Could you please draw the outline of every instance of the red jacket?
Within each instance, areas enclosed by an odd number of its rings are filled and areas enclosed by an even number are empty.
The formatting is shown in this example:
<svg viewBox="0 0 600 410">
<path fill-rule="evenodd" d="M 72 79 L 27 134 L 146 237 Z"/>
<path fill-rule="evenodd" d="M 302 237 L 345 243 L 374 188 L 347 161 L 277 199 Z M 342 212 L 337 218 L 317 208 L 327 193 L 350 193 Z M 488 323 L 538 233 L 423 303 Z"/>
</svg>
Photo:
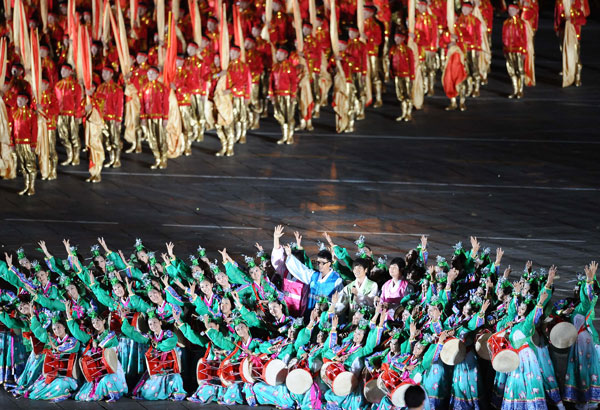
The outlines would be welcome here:
<svg viewBox="0 0 600 410">
<path fill-rule="evenodd" d="M 59 113 L 59 108 L 56 96 L 52 89 L 48 88 L 42 95 L 41 100 L 39 103 L 42 113 L 46 120 L 48 126 L 48 130 L 56 130 L 56 118 Z"/>
<path fill-rule="evenodd" d="M 299 80 L 298 72 L 295 66 L 288 60 L 283 61 L 274 64 L 270 75 L 269 92 L 269 96 L 295 96 L 297 92 Z"/>
<path fill-rule="evenodd" d="M 367 58 L 368 58 L 366 46 L 358 38 L 353 40 L 348 40 L 348 44 L 345 52 L 346 56 L 349 60 L 349 64 L 353 73 L 358 73 L 367 74 Z"/>
<path fill-rule="evenodd" d="M 168 119 L 169 105 L 169 89 L 159 81 L 155 80 L 148 82 L 144 85 L 140 94 L 141 109 L 140 114 L 140 119 L 161 119 L 165 120 Z"/>
<path fill-rule="evenodd" d="M 381 27 L 374 17 L 372 17 L 365 20 L 364 25 L 364 32 L 367 39 L 367 51 L 369 56 L 373 55 L 377 56 L 379 51 L 379 47 L 383 40 Z"/>
<path fill-rule="evenodd" d="M 79 83 L 72 77 L 67 77 L 57 82 L 54 88 L 55 94 L 59 107 L 59 115 L 68 116 L 82 117 L 84 112 L 83 91 Z"/>
<path fill-rule="evenodd" d="M 395 43 L 391 48 L 389 53 L 390 57 L 392 73 L 394 77 L 408 78 L 414 79 L 415 72 L 414 71 L 414 55 L 412 50 L 404 44 L 396 45 Z"/>
<path fill-rule="evenodd" d="M 481 21 L 472 14 L 467 15 L 460 15 L 455 24 L 455 32 L 458 37 L 457 44 L 465 51 L 475 50 L 480 51 L 482 43 L 481 30 Z"/>
<path fill-rule="evenodd" d="M 247 64 L 243 63 L 239 57 L 237 60 L 230 62 L 227 71 L 227 88 L 231 90 L 233 96 L 238 97 L 242 97 L 246 99 L 250 99 L 250 95 L 252 79 L 250 71 Z"/>
<path fill-rule="evenodd" d="M 96 90 L 96 96 L 102 103 L 102 109 L 100 112 L 103 116 L 103 120 L 115 120 L 119 122 L 122 121 L 124 100 L 124 94 L 123 89 L 112 80 L 102 83 Z"/>
<path fill-rule="evenodd" d="M 437 51 L 438 45 L 438 25 L 437 18 L 435 15 L 428 13 L 417 13 L 415 21 L 415 32 L 416 36 L 415 40 L 418 46 L 421 59 L 424 59 L 424 51 Z"/>
<path fill-rule="evenodd" d="M 527 44 L 526 29 L 523 21 L 518 15 L 513 17 L 509 17 L 503 24 L 502 38 L 503 42 L 503 49 L 504 53 L 515 53 L 526 54 Z"/>
<path fill-rule="evenodd" d="M 12 117 L 11 121 L 12 129 L 11 133 L 12 141 L 11 141 L 13 145 L 18 144 L 27 144 L 34 148 L 36 147 L 37 139 L 37 117 L 32 109 L 27 106 L 19 108 L 12 109 Z"/>
</svg>

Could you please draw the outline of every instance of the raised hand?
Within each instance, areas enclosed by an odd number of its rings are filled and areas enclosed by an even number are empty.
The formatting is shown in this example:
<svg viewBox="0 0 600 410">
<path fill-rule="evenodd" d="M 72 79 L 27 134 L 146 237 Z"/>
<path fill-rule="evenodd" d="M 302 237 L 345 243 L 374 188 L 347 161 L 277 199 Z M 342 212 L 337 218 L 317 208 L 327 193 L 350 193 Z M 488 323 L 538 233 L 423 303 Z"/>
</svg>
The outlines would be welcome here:
<svg viewBox="0 0 600 410">
<path fill-rule="evenodd" d="M 533 262 L 531 261 L 527 261 L 525 267 L 527 271 L 527 272 L 531 273 L 532 271 Z"/>
<path fill-rule="evenodd" d="M 332 329 L 335 330 L 337 329 L 338 325 L 339 319 L 337 315 L 334 315 L 332 318 Z"/>
<path fill-rule="evenodd" d="M 264 249 L 257 241 L 254 246 L 256 247 L 259 252 L 263 252 L 264 250 Z"/>
<path fill-rule="evenodd" d="M 13 256 L 8 254 L 8 253 L 5 252 L 5 256 L 6 262 L 9 267 L 12 266 Z"/>
<path fill-rule="evenodd" d="M 489 299 L 486 299 L 483 304 L 481 309 L 481 313 L 482 311 L 485 315 L 485 313 L 489 307 L 491 302 L 490 301 Z"/>
<path fill-rule="evenodd" d="M 585 271 L 587 280 L 592 282 L 596 274 L 598 267 L 598 263 L 594 261 L 592 261 L 589 265 L 585 267 Z"/>
<path fill-rule="evenodd" d="M 285 245 L 284 248 L 285 252 L 287 256 L 291 256 L 292 252 L 291 247 L 289 245 Z"/>
<path fill-rule="evenodd" d="M 542 306 L 548 297 L 548 293 L 546 292 L 542 292 L 539 298 L 538 304 Z"/>
<path fill-rule="evenodd" d="M 161 256 L 163 260 L 166 263 L 164 264 L 169 264 L 170 262 L 170 260 L 167 254 L 163 253 L 162 252 Z"/>
<path fill-rule="evenodd" d="M 222 263 L 225 264 L 228 260 L 229 262 L 230 258 L 227 252 L 227 249 L 225 248 L 221 251 L 219 250 L 218 252 L 221 254 L 222 258 Z"/>
<path fill-rule="evenodd" d="M 274 235 L 273 235 L 275 239 L 280 239 L 284 234 L 284 229 L 283 225 L 277 225 L 274 230 Z"/>
<path fill-rule="evenodd" d="M 495 266 L 499 266 L 504 253 L 505 252 L 501 249 L 503 248 L 498 248 L 497 247 L 496 254 Z"/>
<path fill-rule="evenodd" d="M 50 259 L 51 258 L 51 254 L 48 252 L 45 241 L 41 240 L 38 243 L 38 244 L 42 250 L 46 257 L 46 258 Z"/>
<path fill-rule="evenodd" d="M 119 255 L 125 265 L 129 264 L 128 263 L 127 260 L 124 255 L 122 251 L 119 248 L 118 253 Z"/>
<path fill-rule="evenodd" d="M 166 242 L 167 252 L 170 258 L 174 258 L 175 257 L 173 252 L 174 246 L 175 245 L 171 242 L 168 242 L 167 244 Z"/>
<path fill-rule="evenodd" d="M 329 245 L 332 250 L 334 246 L 335 246 L 330 235 L 326 232 L 324 232 L 323 235 L 325 239 Z"/>
<path fill-rule="evenodd" d="M 427 237 L 424 235 L 422 235 L 420 239 L 421 250 L 423 251 L 426 250 L 428 241 Z"/>
<path fill-rule="evenodd" d="M 296 241 L 297 247 L 298 249 L 302 249 L 301 244 L 302 239 L 302 235 L 297 231 L 295 231 L 294 234 Z"/>
<path fill-rule="evenodd" d="M 448 273 L 447 279 L 447 283 L 450 284 L 458 277 L 459 273 L 458 269 L 452 268 Z"/>
<path fill-rule="evenodd" d="M 514 283 L 513 281 L 513 286 L 514 290 L 516 293 L 520 293 L 523 287 L 523 285 L 521 281 L 515 281 Z"/>
<path fill-rule="evenodd" d="M 477 239 L 476 237 L 472 236 L 470 237 L 470 241 L 472 249 L 472 254 L 476 254 L 478 253 L 480 248 L 480 244 Z"/>
<path fill-rule="evenodd" d="M 554 265 L 552 265 L 549 269 L 548 273 L 547 284 L 548 287 L 551 286 L 555 278 L 557 271 L 557 267 Z"/>
<path fill-rule="evenodd" d="M 506 280 L 507 279 L 512 271 L 510 264 L 504 271 L 503 276 Z"/>
</svg>

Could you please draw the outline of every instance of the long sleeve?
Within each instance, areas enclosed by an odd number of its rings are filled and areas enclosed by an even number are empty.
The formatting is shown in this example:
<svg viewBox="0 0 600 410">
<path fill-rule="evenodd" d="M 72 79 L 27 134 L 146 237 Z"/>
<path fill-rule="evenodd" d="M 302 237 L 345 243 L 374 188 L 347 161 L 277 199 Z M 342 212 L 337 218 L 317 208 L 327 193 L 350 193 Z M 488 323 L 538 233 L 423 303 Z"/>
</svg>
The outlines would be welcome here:
<svg viewBox="0 0 600 410">
<path fill-rule="evenodd" d="M 292 275 L 305 284 L 309 285 L 314 271 L 309 268 L 303 264 L 293 255 L 289 255 L 286 260 L 286 266 L 288 270 Z"/>
<path fill-rule="evenodd" d="M 70 331 L 74 338 L 85 344 L 86 344 L 90 341 L 91 337 L 88 333 L 81 330 L 79 326 L 78 327 L 78 323 L 71 319 L 70 319 L 68 320 L 67 321 L 67 325 Z"/>
<path fill-rule="evenodd" d="M 276 272 L 281 276 L 283 276 L 286 268 L 285 263 L 285 252 L 283 247 L 279 245 L 279 248 L 273 248 L 271 255 L 271 263 Z"/>
<path fill-rule="evenodd" d="M 230 262 L 226 262 L 224 265 L 226 270 L 226 273 L 229 279 L 230 283 L 239 285 L 243 285 L 251 283 L 251 281 L 246 275 L 243 271 L 242 271 L 235 265 Z"/>
<path fill-rule="evenodd" d="M 33 316 L 31 320 L 30 327 L 30 328 L 34 335 L 37 339 L 44 343 L 48 343 L 49 337 L 47 331 L 41 325 L 37 317 Z"/>
<path fill-rule="evenodd" d="M 220 332 L 214 329 L 208 329 L 207 335 L 211 340 L 219 349 L 231 352 L 237 347 L 232 341 L 227 338 Z"/>
<path fill-rule="evenodd" d="M 156 349 L 165 352 L 173 350 L 176 346 L 178 341 L 178 337 L 169 331 L 167 331 L 165 335 L 165 338 L 157 344 Z"/>
<path fill-rule="evenodd" d="M 192 343 L 203 347 L 207 345 L 208 343 L 206 337 L 201 336 L 197 333 L 192 330 L 188 323 L 182 323 L 182 324 L 179 328 L 185 337 Z"/>
<path fill-rule="evenodd" d="M 124 319 L 122 323 L 121 330 L 124 335 L 129 338 L 136 342 L 144 345 L 149 343 L 150 341 L 148 338 L 132 327 L 128 320 Z"/>
</svg>

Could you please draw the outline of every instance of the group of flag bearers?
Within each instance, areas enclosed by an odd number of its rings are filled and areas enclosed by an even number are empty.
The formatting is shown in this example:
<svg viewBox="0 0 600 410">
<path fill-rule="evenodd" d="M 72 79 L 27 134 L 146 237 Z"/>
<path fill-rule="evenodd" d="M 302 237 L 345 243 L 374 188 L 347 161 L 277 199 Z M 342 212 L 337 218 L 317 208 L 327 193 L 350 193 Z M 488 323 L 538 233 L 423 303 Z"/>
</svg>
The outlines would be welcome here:
<svg viewBox="0 0 600 410">
<path fill-rule="evenodd" d="M 528 261 L 521 275 L 511 276 L 511 268 L 501 269 L 503 249 L 497 249 L 495 258 L 472 237 L 470 250 L 457 243 L 449 260 L 438 256 L 434 264 L 428 261 L 427 238 L 401 258 L 376 258 L 362 236 L 358 239 L 356 259 L 326 233 L 315 260 L 308 257 L 298 232 L 294 243 L 282 244 L 283 226 L 274 229 L 272 252 L 269 256 L 259 244 L 256 257 L 244 256 L 244 264 L 236 262 L 223 248 L 220 263 L 210 261 L 203 247 L 186 262 L 175 255 L 172 242 L 159 257 L 137 239 L 131 257 L 110 249 L 102 237 L 91 249 L 91 259 L 86 259 L 65 239 L 65 260 L 50 253 L 44 241 L 39 242 L 40 263 L 20 249 L 0 263 L 1 292 L 0 375 L 5 389 L 18 397 L 40 400 L 114 401 L 125 395 L 144 400 L 187 400 L 202 403 L 272 405 L 280 408 L 377 409 L 409 408 L 454 409 L 479 409 L 489 403 L 495 408 L 535 410 L 572 403 L 579 409 L 594 409 L 600 401 L 600 345 L 593 321 L 599 290 L 596 262 L 591 262 L 578 277 L 572 297 L 551 301 L 558 268 L 536 269 Z M 555 365 L 557 354 L 567 358 L 564 378 Z M 190 374 L 196 375 L 195 391 L 190 391 Z"/>
<path fill-rule="evenodd" d="M 535 86 L 534 38 L 538 27 L 539 5 L 537 0 L 522 0 L 493 7 L 490 0 L 419 0 L 399 1 L 377 0 L 242 0 L 232 3 L 219 0 L 196 0 L 146 3 L 142 1 L 60 0 L 17 0 L 5 3 L 4 13 L 0 18 L 0 90 L 0 176 L 14 179 L 19 168 L 25 183 L 21 195 L 34 195 L 38 167 L 43 180 L 57 179 L 57 139 L 67 154 L 60 166 L 79 165 L 82 151 L 88 151 L 89 182 L 100 183 L 102 167 L 120 168 L 124 142 L 128 142 L 127 153 L 140 153 L 146 140 L 155 160 L 151 168 L 165 169 L 169 158 L 192 154 L 192 143 L 203 141 L 206 130 L 215 130 L 221 144 L 217 156 L 233 156 L 236 143 L 245 144 L 247 131 L 257 129 L 272 104 L 274 118 L 282 125 L 278 144 L 293 144 L 295 130 L 313 131 L 313 119 L 319 119 L 322 106 L 332 103 L 337 132 L 354 132 L 355 122 L 365 118 L 366 107 L 380 108 L 386 83 L 393 82 L 400 105 L 398 121 L 411 121 L 414 109 L 421 109 L 427 95 L 433 96 L 439 70 L 444 91 L 450 101 L 447 110 L 465 110 L 467 97 L 478 97 L 491 68 L 491 40 L 494 12 L 509 12 L 502 30 L 503 51 L 513 90 L 508 97 L 522 99 L 525 86 Z M 580 35 L 590 10 L 587 0 L 556 0 L 554 28 L 561 38 L 563 86 L 581 85 Z"/>
</svg>

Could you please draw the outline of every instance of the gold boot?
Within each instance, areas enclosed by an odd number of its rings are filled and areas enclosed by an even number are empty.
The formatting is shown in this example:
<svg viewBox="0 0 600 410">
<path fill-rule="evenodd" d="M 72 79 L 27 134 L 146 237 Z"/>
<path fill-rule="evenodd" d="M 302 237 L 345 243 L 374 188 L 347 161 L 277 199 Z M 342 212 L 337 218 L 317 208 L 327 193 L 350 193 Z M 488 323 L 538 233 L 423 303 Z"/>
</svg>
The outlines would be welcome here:
<svg viewBox="0 0 600 410">
<path fill-rule="evenodd" d="M 35 193 L 35 185 L 36 173 L 32 173 L 34 174 L 30 175 L 29 180 L 27 195 L 30 196 L 34 195 Z"/>
<path fill-rule="evenodd" d="M 220 128 L 217 128 L 217 135 L 221 143 L 221 150 L 216 153 L 214 155 L 219 157 L 222 156 L 226 153 L 227 147 L 227 138 L 222 127 L 218 127 Z"/>
<path fill-rule="evenodd" d="M 300 123 L 296 128 L 295 126 L 295 131 L 298 131 L 305 130 L 307 127 L 306 121 L 302 118 L 301 120 L 300 118 Z"/>
<path fill-rule="evenodd" d="M 471 96 L 471 95 L 473 91 L 473 78 L 469 76 L 468 78 L 467 76 L 467 85 L 466 96 Z"/>
<path fill-rule="evenodd" d="M 577 62 L 576 67 L 575 80 L 574 84 L 576 87 L 580 87 L 582 84 L 581 80 L 582 64 Z"/>
<path fill-rule="evenodd" d="M 472 94 L 471 94 L 473 98 L 479 97 L 480 95 L 480 87 L 481 83 L 480 79 L 476 79 L 474 82 L 474 88 Z"/>
<path fill-rule="evenodd" d="M 310 119 L 307 121 L 306 130 L 309 131 L 314 131 L 314 128 L 312 124 L 312 119 Z"/>
<path fill-rule="evenodd" d="M 62 166 L 66 166 L 70 164 L 71 163 L 73 159 L 73 154 L 72 147 L 69 143 L 69 145 L 65 145 L 66 155 L 67 153 L 67 159 L 59 164 Z"/>
<path fill-rule="evenodd" d="M 25 185 L 23 190 L 18 192 L 18 195 L 24 195 L 28 192 L 29 188 L 29 178 L 30 180 L 29 174 L 25 174 L 23 175 L 24 181 L 24 185 Z"/>
<path fill-rule="evenodd" d="M 450 99 L 450 105 L 445 108 L 446 111 L 450 111 L 455 110 L 458 108 L 457 104 L 456 97 L 454 97 Z"/>
<path fill-rule="evenodd" d="M 80 147 L 78 146 L 73 146 L 73 158 L 71 164 L 72 166 L 76 166 L 80 164 Z"/>
<path fill-rule="evenodd" d="M 112 148 L 109 152 L 109 161 L 103 165 L 104 168 L 108 168 L 112 166 L 114 164 L 115 160 L 114 150 L 113 152 Z"/>
<path fill-rule="evenodd" d="M 459 107 L 460 111 L 466 111 L 465 98 L 466 97 L 462 96 L 460 98 Z"/>
<path fill-rule="evenodd" d="M 510 99 L 516 98 L 519 90 L 518 84 L 518 80 L 517 76 L 511 76 L 511 80 L 513 88 L 513 93 L 508 96 L 509 100 Z"/>
<path fill-rule="evenodd" d="M 166 169 L 167 167 L 167 157 L 166 153 L 162 155 L 161 158 L 158 168 L 161 169 Z"/>
<path fill-rule="evenodd" d="M 115 159 L 112 165 L 113 168 L 117 168 L 121 167 L 121 163 L 120 159 L 122 148 L 122 143 L 123 142 L 119 141 L 119 146 L 113 150 L 114 152 Z"/>
<path fill-rule="evenodd" d="M 518 89 L 516 97 L 517 99 L 521 99 L 523 96 L 524 78 L 524 76 L 519 76 L 518 79 Z"/>
<path fill-rule="evenodd" d="M 412 110 L 412 102 L 409 98 L 406 102 L 406 113 L 404 117 L 404 121 L 407 122 L 412 120 L 412 114 L 411 116 Z"/>
<path fill-rule="evenodd" d="M 383 105 L 382 100 L 382 84 L 379 82 L 375 84 L 375 103 L 373 104 L 373 108 L 378 108 L 382 106 Z"/>
<path fill-rule="evenodd" d="M 287 128 L 287 124 L 283 124 L 281 125 L 282 133 L 282 138 L 278 140 L 277 139 L 277 144 L 280 145 L 284 144 L 287 140 L 288 134 Z"/>
<path fill-rule="evenodd" d="M 399 122 L 403 121 L 406 115 L 407 108 L 406 105 L 406 101 L 401 101 L 402 114 L 398 117 L 396 119 L 397 122 Z"/>
<path fill-rule="evenodd" d="M 293 138 L 294 132 L 294 124 L 292 123 L 287 125 L 288 130 L 287 134 L 286 144 L 290 145 L 294 143 L 294 136 Z"/>
<path fill-rule="evenodd" d="M 225 154 L 225 155 L 229 157 L 234 155 L 234 151 L 235 137 L 234 130 L 231 130 L 229 134 L 228 133 L 227 146 L 227 150 Z"/>
</svg>

